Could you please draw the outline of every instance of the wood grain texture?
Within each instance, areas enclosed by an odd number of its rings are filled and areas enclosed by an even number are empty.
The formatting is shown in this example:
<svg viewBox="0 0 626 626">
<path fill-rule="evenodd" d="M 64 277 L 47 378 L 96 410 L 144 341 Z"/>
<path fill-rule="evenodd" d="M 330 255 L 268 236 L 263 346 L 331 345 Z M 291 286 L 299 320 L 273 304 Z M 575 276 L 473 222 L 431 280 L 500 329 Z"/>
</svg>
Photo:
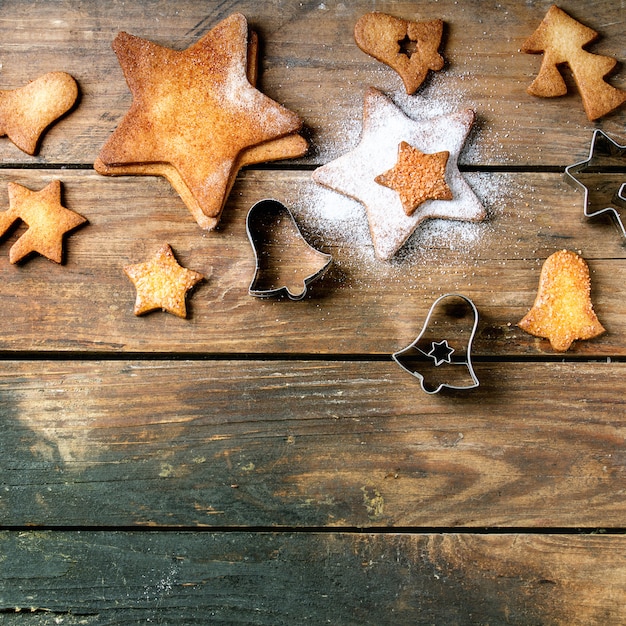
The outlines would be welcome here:
<svg viewBox="0 0 626 626">
<path fill-rule="evenodd" d="M 318 624 L 496 624 L 580 626 L 623 623 L 626 618 L 624 605 L 625 539 L 617 536 L 539 537 L 526 534 L 498 535 L 376 534 L 166 533 L 83 532 L 79 535 L 65 532 L 0 532 L 1 565 L 5 574 L 0 585 L 0 608 L 3 624 L 78 624 L 183 623 L 187 624 L 238 623 L 265 625 L 313 623 Z M 34 577 L 39 581 L 36 589 L 30 585 Z"/>
<path fill-rule="evenodd" d="M 165 1 L 21 0 L 0 3 L 0 89 L 13 89 L 49 71 L 68 71 L 79 83 L 79 104 L 44 134 L 39 155 L 25 156 L 5 137 L 0 139 L 0 212 L 8 207 L 7 182 L 17 182 L 37 191 L 56 178 L 63 182 L 63 203 L 90 221 L 66 239 L 62 266 L 37 257 L 12 267 L 7 252 L 26 227 L 20 225 L 0 240 L 0 622 L 5 625 L 182 623 L 319 624 L 544 624 L 596 626 L 626 623 L 624 537 L 626 470 L 624 407 L 626 340 L 625 246 L 611 219 L 584 219 L 582 194 L 564 181 L 563 168 L 587 157 L 594 128 L 625 144 L 625 106 L 597 122 L 588 122 L 571 75 L 566 69 L 567 96 L 539 99 L 525 92 L 539 71 L 541 57 L 520 53 L 523 41 L 537 28 L 552 2 L 411 2 Z M 93 161 L 130 106 L 131 96 L 110 43 L 121 29 L 175 49 L 185 49 L 234 11 L 244 12 L 260 39 L 260 89 L 301 116 L 312 150 L 302 159 L 244 169 L 238 176 L 217 232 L 203 233 L 167 181 L 153 177 L 102 177 L 92 170 Z M 476 225 L 434 221 L 423 224 L 391 263 L 375 260 L 363 207 L 311 182 L 312 169 L 347 152 L 360 140 L 364 94 L 371 85 L 384 91 L 406 114 L 420 119 L 472 107 L 477 119 L 460 159 L 461 171 L 487 208 L 488 220 Z M 287 204 L 309 242 L 333 256 L 333 266 L 301 302 L 255 299 L 247 294 L 255 265 L 244 222 L 252 204 L 269 196 Z M 415 339 L 434 299 L 452 291 L 472 298 L 481 316 L 473 353 L 480 388 L 429 396 L 389 356 Z M 593 305 L 607 333 L 559 355 L 515 326 L 533 304 L 543 260 L 562 247 L 577 251 L 590 263 Z M 415 20 L 443 19 L 445 66 L 409 98 L 395 72 L 360 51 L 353 39 L 354 23 L 372 9 Z M 182 265 L 209 276 L 188 298 L 189 320 L 158 312 L 139 319 L 132 314 L 135 292 L 123 266 L 146 260 L 167 241 Z M 558 6 L 602 35 L 587 49 L 620 61 L 608 82 L 626 90 L 625 12 L 618 2 L 566 0 Z M 623 170 L 614 173 L 616 189 L 623 181 Z"/>
<path fill-rule="evenodd" d="M 392 362 L 264 361 L 133 361 L 94 362 L 10 362 L 3 364 L 0 391 L 2 425 L 0 515 L 2 525 L 115 526 L 119 525 L 353 527 L 622 527 L 625 511 L 622 495 L 626 486 L 622 382 L 625 371 L 622 363 L 478 363 L 475 370 L 482 385 L 476 390 L 427 396 L 414 379 Z"/>
<path fill-rule="evenodd" d="M 242 11 L 260 35 L 262 46 L 261 87 L 267 94 L 302 115 L 314 143 L 308 162 L 323 162 L 343 151 L 347 143 L 359 133 L 364 91 L 371 85 L 397 96 L 423 117 L 468 107 L 475 108 L 478 118 L 476 141 L 463 157 L 465 164 L 565 165 L 585 157 L 593 124 L 587 121 L 576 88 L 570 83 L 570 94 L 558 99 L 540 99 L 525 93 L 539 69 L 541 57 L 520 53 L 521 45 L 540 23 L 552 2 L 546 0 L 528 5 L 511 2 L 486 7 L 476 0 L 460 2 L 445 0 L 430 6 L 406 2 L 345 3 L 309 1 L 300 3 L 242 2 L 199 3 L 194 0 L 114 3 L 100 6 L 95 2 L 81 3 L 58 0 L 43 3 L 32 0 L 4 4 L 0 24 L 0 58 L 2 62 L 2 88 L 14 88 L 47 71 L 64 70 L 76 77 L 81 89 L 81 104 L 45 137 L 37 163 L 92 163 L 100 149 L 130 105 L 130 96 L 110 43 L 120 29 L 177 49 L 191 45 L 220 20 L 235 11 Z M 364 11 L 376 10 L 411 19 L 443 19 L 446 25 L 443 52 L 447 67 L 431 75 L 416 97 L 406 97 L 398 75 L 359 50 L 353 39 L 354 24 Z M 585 2 L 571 0 L 559 5 L 603 36 L 590 50 L 625 61 L 624 12 L 610 0 L 595 3 L 591 12 Z M 33 163 L 4 140 L 0 144 L 0 162 Z M 623 135 L 624 108 L 601 121 L 605 130 Z M 610 79 L 616 87 L 626 88 L 626 78 L 621 71 Z"/>
<path fill-rule="evenodd" d="M 375 260 L 363 206 L 314 184 L 306 172 L 247 171 L 239 177 L 218 232 L 203 233 L 169 185 L 158 177 L 105 178 L 92 172 L 10 170 L 0 173 L 0 185 L 11 180 L 36 190 L 56 178 L 62 180 L 65 205 L 85 216 L 90 223 L 66 238 L 66 264 L 58 266 L 39 256 L 12 267 L 7 260 L 9 247 L 24 231 L 19 229 L 0 241 L 0 305 L 8 332 L 0 335 L 0 349 L 15 351 L 101 351 L 197 353 L 389 354 L 407 345 L 416 337 L 434 300 L 444 293 L 461 292 L 474 300 L 481 318 L 474 354 L 485 356 L 538 356 L 552 352 L 548 342 L 523 333 L 516 325 L 534 303 L 542 263 L 551 253 L 563 248 L 577 250 L 588 261 L 592 274 L 592 296 L 596 311 L 608 333 L 592 341 L 575 343 L 567 355 L 622 356 L 626 353 L 626 296 L 622 275 L 626 261 L 619 233 L 609 218 L 585 219 L 581 211 L 582 194 L 564 182 L 561 174 L 495 173 L 487 175 L 473 172 L 466 175 L 488 207 L 489 219 L 480 225 L 436 220 L 422 225 L 398 257 L 391 262 Z M 254 272 L 254 255 L 244 228 L 247 212 L 256 201 L 266 197 L 276 197 L 292 209 L 304 234 L 314 246 L 333 255 L 334 265 L 301 302 L 273 299 L 264 302 L 246 293 Z M 132 314 L 135 292 L 122 267 L 151 258 L 162 243 L 170 243 L 180 263 L 210 277 L 188 297 L 189 319 L 182 321 L 160 311 L 138 319 Z M 0 205 L 9 201 L 0 187 Z"/>
</svg>

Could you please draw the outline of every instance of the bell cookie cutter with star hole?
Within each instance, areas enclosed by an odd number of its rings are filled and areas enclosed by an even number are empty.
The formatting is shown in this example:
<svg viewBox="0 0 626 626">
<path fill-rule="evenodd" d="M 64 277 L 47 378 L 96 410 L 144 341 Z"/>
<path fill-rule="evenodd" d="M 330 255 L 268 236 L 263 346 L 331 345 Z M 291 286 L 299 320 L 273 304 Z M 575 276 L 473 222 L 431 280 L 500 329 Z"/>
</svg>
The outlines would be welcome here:
<svg viewBox="0 0 626 626">
<path fill-rule="evenodd" d="M 256 267 L 254 276 L 249 287 L 249 295 L 264 298 L 284 295 L 293 300 L 300 300 L 304 298 L 310 284 L 322 276 L 332 264 L 332 256 L 321 252 L 311 246 L 304 238 L 290 210 L 278 200 L 266 199 L 258 202 L 252 206 L 248 213 L 246 225 L 248 236 L 255 255 Z"/>
<path fill-rule="evenodd" d="M 584 215 L 588 218 L 594 218 L 603 214 L 607 213 L 613 217 L 624 238 L 626 238 L 626 228 L 620 212 L 626 209 L 626 183 L 622 182 L 626 176 L 624 169 L 626 165 L 626 147 L 618 144 L 601 130 L 596 129 L 593 134 L 590 151 L 588 158 L 565 168 L 566 180 L 571 184 L 584 190 Z"/>
<path fill-rule="evenodd" d="M 478 323 L 478 312 L 473 302 L 462 294 L 450 293 L 440 297 L 433 303 L 424 323 L 424 327 L 418 337 L 407 347 L 393 354 L 392 359 L 406 371 L 419 379 L 422 389 L 429 394 L 436 394 L 444 388 L 459 390 L 471 389 L 478 386 L 479 382 L 472 365 L 471 350 Z"/>
</svg>

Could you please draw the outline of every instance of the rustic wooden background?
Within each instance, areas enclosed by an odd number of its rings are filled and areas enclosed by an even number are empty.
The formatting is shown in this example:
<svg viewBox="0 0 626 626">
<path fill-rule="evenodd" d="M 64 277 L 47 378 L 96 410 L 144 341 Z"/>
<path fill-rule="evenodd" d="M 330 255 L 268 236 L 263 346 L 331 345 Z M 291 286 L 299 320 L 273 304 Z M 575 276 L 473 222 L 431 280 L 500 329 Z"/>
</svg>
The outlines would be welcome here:
<svg viewBox="0 0 626 626">
<path fill-rule="evenodd" d="M 568 96 L 547 101 L 526 94 L 542 59 L 518 51 L 551 6 L 548 1 L 327 2 L 11 0 L 0 2 L 0 88 L 15 88 L 50 70 L 66 70 L 79 81 L 79 106 L 45 134 L 38 157 L 30 157 L 0 138 L 0 211 L 7 207 L 9 180 L 38 190 L 54 178 L 62 180 L 65 205 L 87 217 L 90 224 L 67 238 L 67 262 L 59 267 L 41 257 L 11 267 L 7 254 L 20 229 L 0 241 L 0 623 L 9 624 L 249 623 L 254 624 L 626 624 L 625 490 L 626 258 L 624 243 L 610 219 L 585 220 L 581 193 L 564 181 L 564 167 L 587 157 L 594 127 L 626 143 L 626 106 L 593 124 L 588 122 L 570 76 Z M 202 233 L 168 182 L 155 177 L 105 178 L 93 172 L 92 162 L 132 101 L 110 43 L 120 29 L 181 50 L 234 11 L 242 11 L 261 38 L 260 89 L 302 116 L 313 148 L 304 159 L 246 169 L 237 178 L 218 232 Z M 419 229 L 398 258 L 388 264 L 374 259 L 362 207 L 311 182 L 311 170 L 357 145 L 364 93 L 370 85 L 381 89 L 409 114 L 426 117 L 472 106 L 478 118 L 461 159 L 462 171 L 488 209 L 489 220 L 477 225 L 433 222 Z M 254 201 L 273 196 L 291 207 L 307 239 L 336 260 L 304 301 L 258 300 L 247 295 L 255 261 L 245 233 L 245 215 Z M 454 290 L 471 297 L 482 315 L 473 351 L 479 389 L 428 396 L 389 356 L 414 340 L 435 297 Z M 561 354 L 515 327 L 534 301 L 541 264 L 561 247 L 579 251 L 590 265 L 594 307 L 608 333 Z M 430 77 L 415 96 L 407 97 L 395 72 L 359 51 L 351 35 L 355 21 L 370 9 L 416 20 L 444 19 L 446 68 Z M 184 266 L 212 275 L 189 298 L 189 320 L 160 313 L 133 317 L 134 289 L 121 267 L 145 259 L 167 240 Z M 602 35 L 589 49 L 626 62 L 626 10 L 622 3 L 566 0 L 558 6 Z M 626 89 L 626 76 L 620 64 L 610 83 Z"/>
</svg>

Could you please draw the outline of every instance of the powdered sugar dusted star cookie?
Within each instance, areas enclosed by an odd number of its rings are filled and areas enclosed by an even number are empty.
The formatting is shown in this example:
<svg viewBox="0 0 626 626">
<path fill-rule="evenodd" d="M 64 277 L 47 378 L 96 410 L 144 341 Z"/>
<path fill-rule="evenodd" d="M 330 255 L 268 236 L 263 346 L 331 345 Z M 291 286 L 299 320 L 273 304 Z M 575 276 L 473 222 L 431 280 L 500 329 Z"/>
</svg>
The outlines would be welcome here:
<svg viewBox="0 0 626 626">
<path fill-rule="evenodd" d="M 387 260 L 394 256 L 421 222 L 430 218 L 479 222 L 486 218 L 485 209 L 459 171 L 458 158 L 474 120 L 474 112 L 470 109 L 429 119 L 415 120 L 407 117 L 386 95 L 371 87 L 365 96 L 362 137 L 356 148 L 314 171 L 312 177 L 318 183 L 361 202 L 365 206 L 375 252 L 380 259 Z M 397 166 L 399 157 L 408 148 L 400 149 L 405 144 L 426 155 L 448 152 L 444 180 L 451 193 L 451 199 L 428 199 L 421 201 L 408 216 L 403 207 L 402 189 L 389 187 L 378 181 Z M 420 177 L 426 186 L 432 177 L 432 159 L 415 159 L 415 170 L 408 176 L 404 171 L 404 178 L 413 178 L 418 190 Z"/>
</svg>

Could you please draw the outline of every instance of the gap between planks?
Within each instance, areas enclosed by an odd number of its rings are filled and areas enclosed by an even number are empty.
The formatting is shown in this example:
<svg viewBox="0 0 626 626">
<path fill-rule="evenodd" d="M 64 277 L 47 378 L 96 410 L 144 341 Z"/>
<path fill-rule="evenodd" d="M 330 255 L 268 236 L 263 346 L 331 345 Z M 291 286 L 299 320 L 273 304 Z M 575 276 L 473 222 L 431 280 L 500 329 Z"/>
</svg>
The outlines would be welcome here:
<svg viewBox="0 0 626 626">
<path fill-rule="evenodd" d="M 108 533 L 112 532 L 129 533 L 149 533 L 153 534 L 168 533 L 223 534 L 306 534 L 386 535 L 476 535 L 480 536 L 495 535 L 502 536 L 521 535 L 596 536 L 617 536 L 626 535 L 626 527 L 533 527 L 519 526 L 468 527 L 408 526 L 381 527 L 371 526 L 254 526 L 221 526 L 133 525 L 104 525 L 100 526 L 80 525 L 64 525 L 35 524 L 31 525 L 0 525 L 0 532 L 10 532 L 17 533 L 38 531 L 43 532 L 85 532 Z"/>
</svg>

